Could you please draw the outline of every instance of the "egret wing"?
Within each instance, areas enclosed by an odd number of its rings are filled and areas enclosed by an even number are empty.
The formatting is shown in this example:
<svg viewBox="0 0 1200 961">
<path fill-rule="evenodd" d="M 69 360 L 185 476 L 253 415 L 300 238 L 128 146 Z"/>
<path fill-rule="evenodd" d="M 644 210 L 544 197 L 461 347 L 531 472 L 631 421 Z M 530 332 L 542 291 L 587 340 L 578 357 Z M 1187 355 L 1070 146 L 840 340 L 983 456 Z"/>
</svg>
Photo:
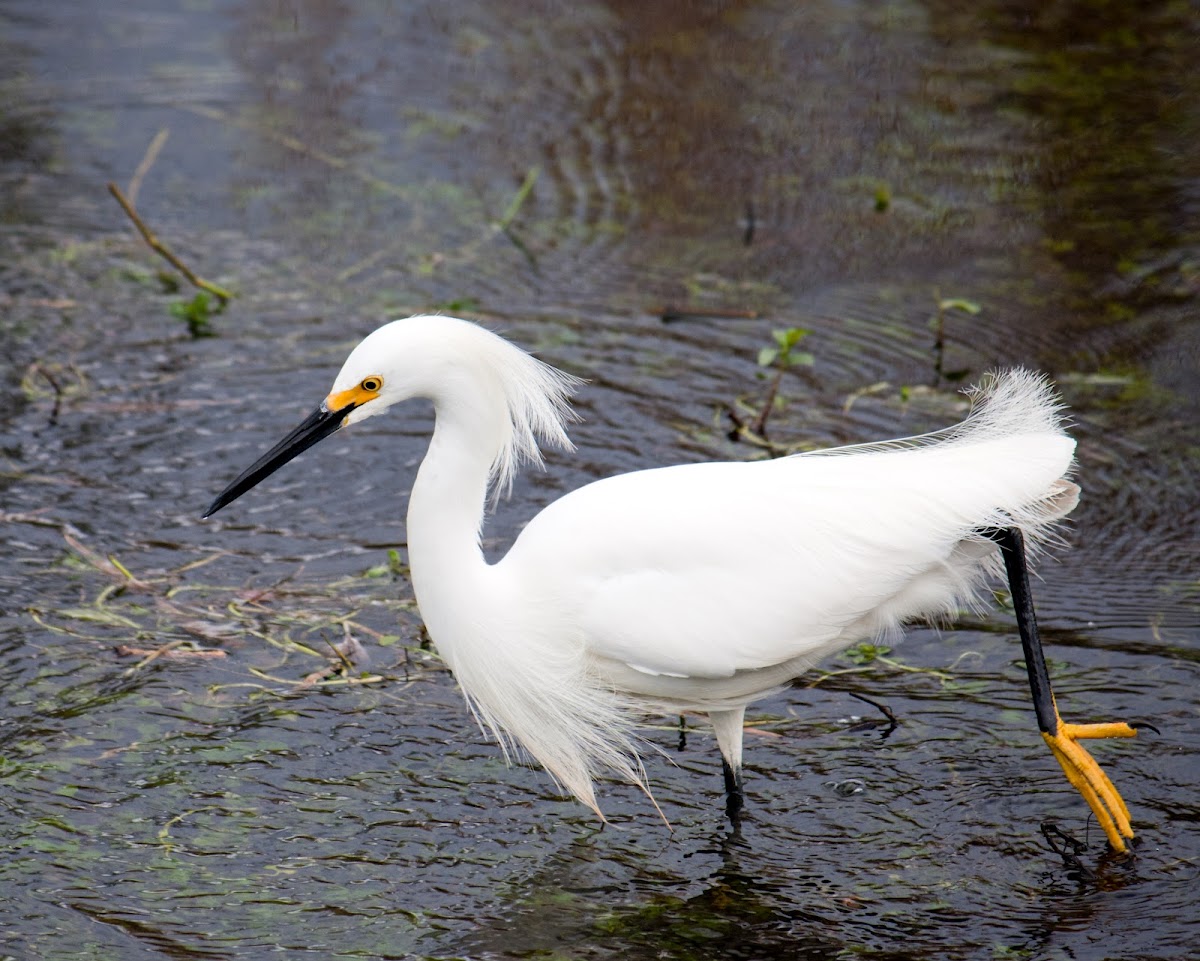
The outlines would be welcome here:
<svg viewBox="0 0 1200 961">
<path fill-rule="evenodd" d="M 574 623 L 581 627 L 588 651 L 651 674 L 716 678 L 824 654 L 914 617 L 950 610 L 971 596 L 987 546 L 970 549 L 963 544 L 976 527 L 997 523 L 1042 497 L 1071 462 L 1072 441 L 1059 435 L 963 445 L 788 458 L 769 462 L 697 464 L 632 473 L 586 486 L 551 505 L 529 525 L 506 559 L 538 579 L 528 586 L 553 605 L 557 598 L 575 598 Z"/>
</svg>

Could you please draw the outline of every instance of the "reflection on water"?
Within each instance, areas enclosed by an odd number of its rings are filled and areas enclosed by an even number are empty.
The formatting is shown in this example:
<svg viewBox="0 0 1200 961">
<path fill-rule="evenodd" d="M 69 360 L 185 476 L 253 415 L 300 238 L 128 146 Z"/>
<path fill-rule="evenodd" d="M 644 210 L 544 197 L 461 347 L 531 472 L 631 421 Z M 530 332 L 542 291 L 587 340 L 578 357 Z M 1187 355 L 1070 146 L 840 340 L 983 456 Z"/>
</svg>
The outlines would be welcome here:
<svg viewBox="0 0 1200 961">
<path fill-rule="evenodd" d="M 602 854 L 588 841 L 576 841 L 502 897 L 513 906 L 497 918 L 484 921 L 454 948 L 467 957 L 550 954 L 566 945 L 586 945 L 603 939 L 625 958 L 687 957 L 695 955 L 733 959 L 777 957 L 817 959 L 842 957 L 845 948 L 823 923 L 822 912 L 837 913 L 837 906 L 818 882 L 811 885 L 812 909 L 789 905 L 777 882 L 763 874 L 750 846 L 741 837 L 727 833 L 714 838 L 711 847 L 690 849 L 684 856 L 696 862 L 688 871 L 697 876 L 684 897 L 678 893 L 675 852 L 665 852 L 636 866 L 631 877 L 616 879 Z M 605 903 L 602 897 L 616 883 L 624 883 L 637 898 L 623 904 Z"/>
<path fill-rule="evenodd" d="M 1182 258 L 1196 240 L 1189 227 L 1187 181 L 1179 175 L 1195 162 L 1189 155 L 1200 121 L 1194 103 L 1179 95 L 1179 82 L 1196 54 L 1197 40 L 1190 12 L 1166 3 L 1147 8 L 1110 9 L 1107 4 L 1079 3 L 1043 12 L 1036 30 L 1002 7 L 988 17 L 990 38 L 1029 57 L 1029 67 L 1006 95 L 1031 117 L 1045 148 L 1038 162 L 1038 192 L 1046 240 L 1063 264 L 1080 297 L 1111 299 L 1116 292 L 1171 299 L 1181 293 L 1169 282 L 1158 285 L 1143 274 L 1152 262 Z"/>
<path fill-rule="evenodd" d="M 0 808 L 11 952 L 45 957 L 234 957 L 280 949 L 302 956 L 981 958 L 1185 957 L 1194 943 L 1198 600 L 1197 100 L 1188 78 L 1200 41 L 1193 12 L 1174 4 L 726 3 L 354 4 L 330 1 L 49 5 L 23 0 L 0 11 L 0 337 L 4 349 L 0 505 L 7 549 L 0 566 Z M 727 438 L 727 408 L 753 413 L 766 389 L 756 358 L 775 328 L 802 327 L 816 363 L 783 380 L 770 437 L 803 447 L 911 433 L 956 421 L 962 400 L 934 383 L 931 319 L 944 310 L 947 371 L 1029 363 L 1053 374 L 1075 416 L 1084 498 L 1065 550 L 1036 586 L 1060 702 L 1073 719 L 1146 718 L 1162 732 L 1103 747 L 1105 764 L 1131 803 L 1142 843 L 1135 859 L 1110 859 L 1034 732 L 1009 615 L 914 634 L 885 661 L 827 665 L 847 672 L 758 704 L 747 736 L 749 816 L 738 838 L 722 822 L 716 747 L 700 722 L 681 749 L 674 718 L 648 725 L 650 779 L 673 832 L 625 785 L 602 786 L 608 829 L 556 795 L 541 773 L 508 767 L 476 730 L 435 654 L 424 650 L 404 568 L 403 498 L 430 427 L 427 411 L 404 413 L 313 450 L 216 524 L 196 520 L 212 493 L 321 398 L 350 344 L 389 315 L 425 308 L 474 310 L 551 361 L 584 376 L 577 452 L 525 480 L 485 533 L 494 555 L 539 505 L 594 476 L 660 463 L 762 454 Z M 130 180 L 160 130 L 164 149 L 141 173 L 140 211 L 196 268 L 239 292 L 213 340 L 191 341 L 170 307 L 186 297 L 130 234 L 102 185 Z M 901 721 L 886 741 L 859 727 L 849 689 L 887 700 Z M 1040 833 L 1045 819 L 1088 845 L 1078 864 L 1064 863 Z M 327 656 L 349 630 L 372 655 L 359 673 Z M 666 303 L 697 312 L 688 322 L 661 324 Z"/>
</svg>

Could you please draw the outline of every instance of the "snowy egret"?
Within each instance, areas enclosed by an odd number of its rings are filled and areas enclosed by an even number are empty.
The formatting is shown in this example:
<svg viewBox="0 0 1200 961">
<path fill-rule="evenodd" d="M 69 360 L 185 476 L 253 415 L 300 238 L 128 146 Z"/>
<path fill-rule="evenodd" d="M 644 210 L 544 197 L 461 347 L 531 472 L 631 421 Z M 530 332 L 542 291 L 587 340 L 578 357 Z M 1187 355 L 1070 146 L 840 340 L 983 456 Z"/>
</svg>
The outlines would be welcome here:
<svg viewBox="0 0 1200 961">
<path fill-rule="evenodd" d="M 964 422 L 935 434 L 763 461 L 704 463 L 636 471 L 591 483 L 554 501 L 530 521 L 501 561 L 488 563 L 479 545 L 488 493 L 507 489 L 521 461 L 541 462 L 539 441 L 570 450 L 568 397 L 578 382 L 476 324 L 444 316 L 420 316 L 387 323 L 353 350 L 319 409 L 220 493 L 204 516 L 213 514 L 320 439 L 412 397 L 427 398 L 435 405 L 435 428 L 408 500 L 407 531 L 413 589 L 426 627 L 478 718 L 508 752 L 520 745 L 572 794 L 601 817 L 592 786 L 599 770 L 611 769 L 649 792 L 631 728 L 646 709 L 707 712 L 721 750 L 731 817 L 741 805 L 743 717 L 747 704 L 782 687 L 822 658 L 861 640 L 888 634 L 910 619 L 936 618 L 978 601 L 989 579 L 1008 574 L 1039 726 L 1048 745 L 1118 851 L 1133 834 L 1127 807 L 1080 739 L 1135 735 L 1125 722 L 1084 725 L 1063 723 L 1054 704 L 1029 593 L 1025 545 L 1043 543 L 1078 500 L 1079 488 L 1069 480 L 1075 444 L 1062 430 L 1054 393 L 1042 376 L 1018 369 L 996 376 L 977 392 L 974 410 Z"/>
</svg>

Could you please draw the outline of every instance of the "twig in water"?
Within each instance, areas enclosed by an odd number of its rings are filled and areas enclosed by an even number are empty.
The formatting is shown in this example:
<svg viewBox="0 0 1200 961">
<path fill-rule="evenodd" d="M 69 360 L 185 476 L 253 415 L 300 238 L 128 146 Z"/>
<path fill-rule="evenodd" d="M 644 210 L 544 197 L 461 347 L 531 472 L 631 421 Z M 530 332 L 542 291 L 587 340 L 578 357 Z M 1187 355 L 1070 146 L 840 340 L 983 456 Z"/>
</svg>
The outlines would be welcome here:
<svg viewBox="0 0 1200 961">
<path fill-rule="evenodd" d="M 194 286 L 215 295 L 223 306 L 232 298 L 232 294 L 218 285 L 199 277 L 170 250 L 149 228 L 140 217 L 130 202 L 115 183 L 108 182 L 108 189 L 134 224 L 147 244 L 174 267 Z"/>
<path fill-rule="evenodd" d="M 667 304 L 651 312 L 659 314 L 662 323 L 670 323 L 695 319 L 744 319 L 753 320 L 760 318 L 760 313 L 755 310 L 726 309 L 697 307 L 693 308 Z"/>
<path fill-rule="evenodd" d="M 512 224 L 534 188 L 540 174 L 540 167 L 534 166 L 528 170 L 521 184 L 502 217 L 494 223 L 495 229 L 503 234 L 525 258 L 533 271 L 538 272 L 538 263 L 532 252 L 512 229 Z"/>
<path fill-rule="evenodd" d="M 131 179 L 127 188 L 127 196 L 131 206 L 135 206 L 142 182 L 159 155 L 169 136 L 169 128 L 162 128 L 152 140 Z"/>
<path fill-rule="evenodd" d="M 345 283 L 360 273 L 373 267 L 386 257 L 394 253 L 403 244 L 409 243 L 409 238 L 404 238 L 401 242 L 377 249 L 351 266 L 341 271 L 336 277 L 337 283 Z"/>
<path fill-rule="evenodd" d="M 502 231 L 507 232 L 535 185 L 540 174 L 540 167 L 533 166 L 527 172 L 523 181 L 502 217 L 497 221 L 496 226 Z"/>
<path fill-rule="evenodd" d="M 126 645 L 118 645 L 113 649 L 117 655 L 122 657 L 133 656 L 144 658 L 132 669 L 137 670 L 156 659 L 215 658 L 223 658 L 227 656 L 227 652 L 221 649 L 209 648 L 177 648 L 183 641 L 174 641 L 157 649 L 149 649 Z"/>
<path fill-rule="evenodd" d="M 6 512 L 0 511 L 0 523 L 21 523 L 35 526 L 56 528 L 65 535 L 71 535 L 77 538 L 85 536 L 75 527 L 67 522 L 43 516 L 50 508 L 40 508 L 32 513 L 12 512 Z"/>
<path fill-rule="evenodd" d="M 982 310 L 978 304 L 962 298 L 942 298 L 935 290 L 936 312 L 930 323 L 934 333 L 933 351 L 934 355 L 934 380 L 932 386 L 936 388 L 940 387 L 943 380 L 954 382 L 962 380 L 969 372 L 968 370 L 948 371 L 944 370 L 944 362 L 946 341 L 945 334 L 946 315 L 949 310 L 959 310 L 970 315 L 977 315 Z"/>
<path fill-rule="evenodd" d="M 412 191 L 384 180 L 358 168 L 347 159 L 333 155 L 312 146 L 293 136 L 272 130 L 268 127 L 243 120 L 219 109 L 197 104 L 188 104 L 180 107 L 195 114 L 251 132 L 256 136 L 270 140 L 295 152 L 353 176 L 380 192 L 403 199 L 411 199 Z"/>
<path fill-rule="evenodd" d="M 142 658 L 138 662 L 124 672 L 125 676 L 130 676 L 138 672 L 159 658 L 168 656 L 184 642 L 181 638 L 166 643 L 158 648 L 144 651 L 140 649 L 136 649 Z M 131 651 L 135 649 L 127 648 Z"/>
<path fill-rule="evenodd" d="M 886 730 L 882 732 L 881 739 L 886 740 L 896 729 L 899 723 L 895 714 L 891 708 L 886 704 L 856 692 L 852 691 L 846 691 L 850 696 L 862 701 L 874 707 L 886 717 L 888 724 Z"/>
<path fill-rule="evenodd" d="M 775 458 L 797 452 L 806 448 L 801 445 L 783 445 L 770 440 L 757 433 L 753 424 L 748 424 L 736 409 L 732 405 L 724 404 L 721 408 L 733 426 L 725 432 L 726 438 L 733 443 L 746 442 L 767 452 L 770 457 Z"/>
<path fill-rule="evenodd" d="M 1086 852 L 1086 845 L 1060 829 L 1057 825 L 1047 821 L 1042 823 L 1041 831 L 1051 849 L 1062 858 L 1064 865 L 1069 872 L 1076 873 L 1080 880 L 1087 881 L 1094 880 L 1095 874 L 1081 862 L 1080 856 Z"/>
<path fill-rule="evenodd" d="M 49 426 L 54 427 L 57 423 L 60 411 L 63 392 L 62 387 L 46 368 L 35 362 L 32 366 L 30 372 L 40 374 L 51 386 L 54 392 L 54 401 L 49 420 Z"/>
<path fill-rule="evenodd" d="M 779 368 L 776 372 L 770 383 L 759 414 L 751 428 L 753 432 L 764 439 L 769 440 L 767 433 L 767 422 L 774 405 L 782 379 L 783 369 Z"/>
</svg>

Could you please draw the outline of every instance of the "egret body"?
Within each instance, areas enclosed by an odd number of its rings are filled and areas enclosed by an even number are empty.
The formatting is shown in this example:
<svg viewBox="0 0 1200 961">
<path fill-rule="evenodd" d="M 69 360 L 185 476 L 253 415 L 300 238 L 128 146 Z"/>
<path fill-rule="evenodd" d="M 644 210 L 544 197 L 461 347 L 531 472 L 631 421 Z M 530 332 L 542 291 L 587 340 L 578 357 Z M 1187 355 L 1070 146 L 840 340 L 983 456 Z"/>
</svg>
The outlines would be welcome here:
<svg viewBox="0 0 1200 961">
<path fill-rule="evenodd" d="M 428 632 L 481 722 L 508 748 L 522 747 L 577 798 L 600 815 L 592 784 L 606 768 L 646 788 L 632 727 L 646 710 L 706 712 L 712 720 L 724 761 L 732 811 L 740 804 L 743 718 L 746 705 L 786 684 L 821 659 L 854 643 L 886 635 L 910 620 L 936 618 L 979 602 L 987 582 L 1007 573 L 1013 586 L 1041 733 L 1119 851 L 1132 832 L 1125 803 L 1077 739 L 1134 734 L 1127 724 L 1067 725 L 1054 707 L 1027 588 L 1024 544 L 1041 544 L 1076 503 L 1080 489 L 1071 481 L 1074 443 L 1062 429 L 1054 392 L 1040 375 L 1018 370 L 999 375 L 977 392 L 974 412 L 960 425 L 927 436 L 752 462 L 702 463 L 631 472 L 591 483 L 554 501 L 530 521 L 502 560 L 488 563 L 479 544 L 488 495 L 508 487 L 521 461 L 540 462 L 540 442 L 570 450 L 568 397 L 578 382 L 475 324 L 443 316 L 420 316 L 385 324 L 355 347 L 318 410 L 230 485 L 207 510 L 211 515 L 319 439 L 412 397 L 428 398 L 435 408 L 435 428 L 408 501 L 407 536 L 413 589 Z"/>
</svg>

